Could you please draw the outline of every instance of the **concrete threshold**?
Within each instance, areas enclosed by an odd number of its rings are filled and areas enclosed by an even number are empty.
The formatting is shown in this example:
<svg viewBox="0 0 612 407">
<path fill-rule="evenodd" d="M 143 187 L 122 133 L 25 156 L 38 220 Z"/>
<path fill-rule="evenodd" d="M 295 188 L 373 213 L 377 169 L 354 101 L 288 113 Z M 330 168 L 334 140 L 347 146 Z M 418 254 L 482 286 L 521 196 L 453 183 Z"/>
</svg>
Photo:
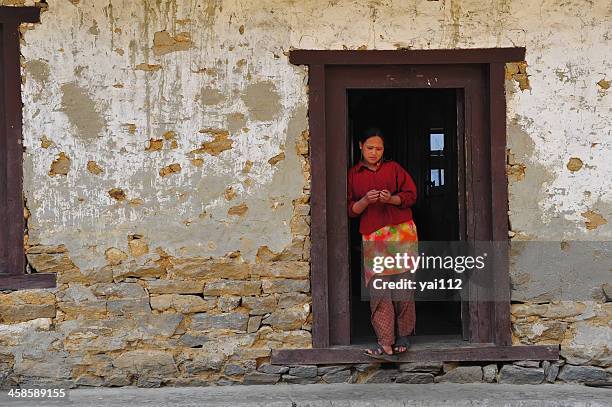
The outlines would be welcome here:
<svg viewBox="0 0 612 407">
<path fill-rule="evenodd" d="M 139 388 L 134 387 L 77 389 L 68 391 L 68 399 L 58 400 L 44 399 L 8 399 L 6 390 L 1 391 L 0 405 L 9 407 L 84 406 L 98 407 L 131 406 L 166 407 L 170 406 L 241 407 L 343 407 L 354 406 L 359 407 L 450 406 L 454 407 L 469 406 L 516 406 L 527 407 L 550 406 L 612 406 L 612 390 L 569 384 L 516 385 L 498 384 L 463 384 L 440 383 L 436 384 L 336 384 L 239 386 Z"/>
</svg>

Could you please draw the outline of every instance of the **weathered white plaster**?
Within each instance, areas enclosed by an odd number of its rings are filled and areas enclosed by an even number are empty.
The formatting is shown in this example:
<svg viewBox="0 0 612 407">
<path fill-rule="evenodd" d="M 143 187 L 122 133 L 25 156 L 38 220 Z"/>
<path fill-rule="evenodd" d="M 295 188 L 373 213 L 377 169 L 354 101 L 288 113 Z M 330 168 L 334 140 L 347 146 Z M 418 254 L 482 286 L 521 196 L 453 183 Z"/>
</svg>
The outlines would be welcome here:
<svg viewBox="0 0 612 407">
<path fill-rule="evenodd" d="M 600 240 L 612 237 L 610 136 L 611 94 L 595 84 L 602 78 L 610 79 L 612 64 L 606 57 L 611 29 L 612 12 L 607 1 L 409 1 L 204 1 L 95 1 L 76 4 L 53 0 L 35 28 L 25 33 L 24 62 L 40 61 L 48 66 L 48 79 L 38 78 L 25 69 L 24 106 L 25 189 L 32 216 L 29 222 L 31 242 L 46 244 L 65 244 L 80 268 L 104 264 L 103 251 L 112 245 L 125 250 L 127 233 L 143 233 L 153 248 L 159 246 L 174 254 L 220 254 L 239 249 L 250 259 L 262 244 L 279 251 L 290 242 L 291 200 L 299 196 L 305 183 L 294 147 L 295 138 L 306 128 L 307 69 L 290 65 L 286 54 L 291 48 L 354 49 L 526 47 L 530 90 L 520 91 L 514 82 L 508 82 L 508 145 L 526 167 L 524 180 L 510 183 L 510 221 L 519 238 L 559 240 L 565 238 Z M 72 84 L 89 96 L 104 126 L 98 135 L 83 137 L 62 105 L 62 85 Z M 246 115 L 245 129 L 230 135 L 234 147 L 215 156 L 202 154 L 203 166 L 194 167 L 188 153 L 213 137 L 198 132 L 205 128 L 228 129 L 227 115 L 238 112 Z M 271 81 L 281 106 L 277 115 L 270 121 L 254 121 L 242 96 L 248 85 Z M 185 32 L 190 34 L 193 48 L 157 56 L 152 49 L 155 32 L 164 30 L 173 36 Z M 178 148 L 145 153 L 149 138 L 160 138 L 168 129 L 177 132 Z M 72 159 L 68 176 L 47 176 L 52 160 L 61 150 Z M 587 231 L 582 213 L 591 209 L 607 219 L 609 223 Z M 143 199 L 141 207 L 114 201 L 106 192 L 113 187 L 125 189 L 128 199 Z M 198 99 L 203 87 L 215 90 L 224 98 L 216 105 L 203 105 Z M 244 217 L 227 216 L 227 209 L 244 201 L 250 209 Z M 162 178 L 157 171 L 173 162 L 181 165 L 181 172 Z M 581 158 L 585 166 L 573 174 L 565 166 L 572 156 Z M 85 169 L 88 160 L 94 160 L 106 171 L 97 177 Z M 224 188 L 231 185 L 239 195 L 229 203 L 222 197 Z M 267 161 L 284 149 L 287 158 L 273 168 Z M 56 143 L 46 150 L 39 146 L 43 134 Z M 160 70 L 146 71 L 136 69 L 139 64 L 159 65 Z M 254 163 L 249 175 L 240 172 L 248 159 Z M 134 135 L 129 132 L 129 124 L 135 125 Z M 98 245 L 93 252 L 85 246 Z"/>
</svg>

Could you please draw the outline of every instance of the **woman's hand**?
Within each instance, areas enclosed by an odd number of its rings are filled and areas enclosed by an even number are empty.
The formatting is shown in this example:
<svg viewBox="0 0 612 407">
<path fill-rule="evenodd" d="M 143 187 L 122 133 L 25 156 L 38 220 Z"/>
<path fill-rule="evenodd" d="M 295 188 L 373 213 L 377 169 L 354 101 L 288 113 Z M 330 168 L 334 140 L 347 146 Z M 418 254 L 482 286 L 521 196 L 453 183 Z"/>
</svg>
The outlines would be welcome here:
<svg viewBox="0 0 612 407">
<path fill-rule="evenodd" d="M 380 199 L 380 191 L 376 190 L 371 190 L 367 192 L 363 199 L 365 199 L 365 200 L 367 203 L 368 204 L 376 202 Z"/>
<path fill-rule="evenodd" d="M 380 202 L 394 205 L 398 205 L 401 204 L 401 199 L 399 196 L 395 195 L 391 195 L 390 191 L 386 190 L 381 190 L 380 193 L 379 198 Z"/>
<path fill-rule="evenodd" d="M 379 200 L 383 203 L 389 203 L 389 201 L 391 198 L 391 193 L 387 190 L 381 190 L 380 193 Z"/>
<path fill-rule="evenodd" d="M 375 190 L 370 190 L 358 201 L 353 204 L 352 211 L 357 214 L 361 214 L 367 207 L 371 203 L 377 202 L 379 199 L 379 191 Z"/>
</svg>

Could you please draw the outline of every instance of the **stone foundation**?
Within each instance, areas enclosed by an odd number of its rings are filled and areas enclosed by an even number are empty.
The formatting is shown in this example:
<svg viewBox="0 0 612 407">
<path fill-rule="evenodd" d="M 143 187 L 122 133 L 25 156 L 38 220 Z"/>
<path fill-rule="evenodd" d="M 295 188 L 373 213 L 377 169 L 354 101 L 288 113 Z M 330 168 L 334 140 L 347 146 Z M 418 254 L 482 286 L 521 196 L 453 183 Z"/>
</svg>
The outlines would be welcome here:
<svg viewBox="0 0 612 407">
<path fill-rule="evenodd" d="M 587 303 L 514 304 L 512 308 L 514 344 L 561 344 L 562 361 L 517 361 L 513 363 L 429 363 L 371 364 L 318 366 L 282 366 L 269 364 L 272 349 L 309 348 L 312 343 L 308 263 L 295 259 L 247 264 L 234 257 L 222 260 L 184 259 L 166 259 L 159 264 L 164 276 L 122 277 L 115 281 L 63 283 L 55 290 L 26 290 L 0 294 L 0 380 L 3 387 L 42 385 L 83 386 L 136 386 L 147 387 L 170 386 L 295 383 L 423 383 L 446 382 L 467 383 L 478 382 L 526 384 L 605 381 L 612 375 L 608 340 L 610 303 Z M 588 343 L 580 342 L 585 330 L 591 335 Z M 600 329 L 601 342 L 592 334 Z"/>
</svg>

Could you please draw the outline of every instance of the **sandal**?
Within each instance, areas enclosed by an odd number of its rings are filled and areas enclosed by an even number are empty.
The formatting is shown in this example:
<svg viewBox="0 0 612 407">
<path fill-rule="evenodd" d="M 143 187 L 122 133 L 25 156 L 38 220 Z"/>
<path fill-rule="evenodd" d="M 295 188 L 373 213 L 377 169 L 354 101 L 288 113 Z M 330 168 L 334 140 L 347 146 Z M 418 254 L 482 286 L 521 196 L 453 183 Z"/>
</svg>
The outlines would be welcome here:
<svg viewBox="0 0 612 407">
<path fill-rule="evenodd" d="M 407 336 L 400 336 L 396 342 L 393 346 L 394 355 L 395 354 L 399 354 L 403 353 L 407 351 L 410 344 Z M 401 346 L 405 349 L 402 351 L 398 350 Z"/>
<path fill-rule="evenodd" d="M 364 351 L 364 355 L 377 359 L 390 361 L 394 361 L 398 359 L 396 355 L 394 354 L 387 354 L 383 348 L 379 343 L 375 347 L 369 348 Z"/>
</svg>

